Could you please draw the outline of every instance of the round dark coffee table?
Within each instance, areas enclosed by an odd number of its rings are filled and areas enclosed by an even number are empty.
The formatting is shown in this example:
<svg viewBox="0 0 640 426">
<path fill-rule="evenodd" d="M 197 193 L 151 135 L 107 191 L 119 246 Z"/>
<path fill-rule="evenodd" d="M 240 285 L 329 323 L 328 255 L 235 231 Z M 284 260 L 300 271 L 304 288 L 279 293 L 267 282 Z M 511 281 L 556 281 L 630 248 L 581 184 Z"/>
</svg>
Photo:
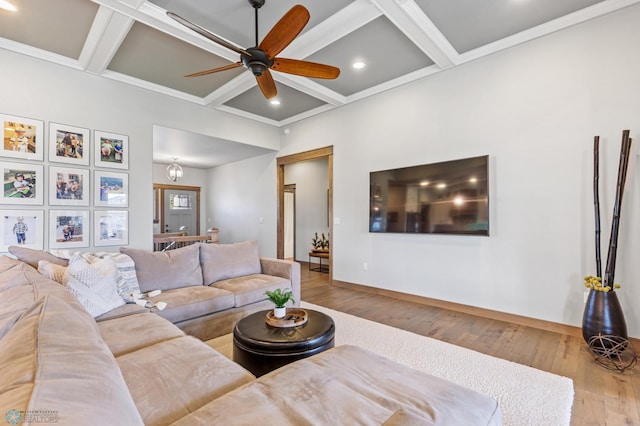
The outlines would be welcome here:
<svg viewBox="0 0 640 426">
<path fill-rule="evenodd" d="M 308 357 L 334 347 L 335 326 L 333 320 L 322 312 L 306 309 L 308 321 L 300 326 L 288 328 L 273 327 L 267 324 L 265 319 L 268 311 L 261 311 L 250 315 L 237 322 L 233 330 L 233 360 L 251 372 L 258 377 L 296 360 Z"/>
</svg>

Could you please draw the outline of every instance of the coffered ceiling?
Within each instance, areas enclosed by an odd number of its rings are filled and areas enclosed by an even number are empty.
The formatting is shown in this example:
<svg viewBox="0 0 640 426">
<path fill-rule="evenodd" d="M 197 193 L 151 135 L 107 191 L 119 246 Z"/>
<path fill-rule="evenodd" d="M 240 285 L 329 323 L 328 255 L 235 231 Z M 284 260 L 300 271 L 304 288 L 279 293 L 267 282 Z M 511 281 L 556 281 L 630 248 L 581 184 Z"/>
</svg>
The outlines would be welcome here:
<svg viewBox="0 0 640 426">
<path fill-rule="evenodd" d="M 272 73 L 276 82 L 279 105 L 273 105 L 263 97 L 252 74 L 245 67 L 194 78 L 184 78 L 185 74 L 231 64 L 239 60 L 238 54 L 196 34 L 167 16 L 166 11 L 172 11 L 242 48 L 255 46 L 254 10 L 248 0 L 10 0 L 19 10 L 11 12 L 0 9 L 0 47 L 193 102 L 278 126 L 282 126 L 455 66 L 636 3 L 640 0 L 279 0 L 268 0 L 259 11 L 258 41 L 294 4 L 303 4 L 312 16 L 304 30 L 279 56 L 334 65 L 342 70 L 337 80 L 311 79 L 278 72 Z M 351 66 L 357 61 L 364 62 L 365 68 L 355 69 Z"/>
</svg>

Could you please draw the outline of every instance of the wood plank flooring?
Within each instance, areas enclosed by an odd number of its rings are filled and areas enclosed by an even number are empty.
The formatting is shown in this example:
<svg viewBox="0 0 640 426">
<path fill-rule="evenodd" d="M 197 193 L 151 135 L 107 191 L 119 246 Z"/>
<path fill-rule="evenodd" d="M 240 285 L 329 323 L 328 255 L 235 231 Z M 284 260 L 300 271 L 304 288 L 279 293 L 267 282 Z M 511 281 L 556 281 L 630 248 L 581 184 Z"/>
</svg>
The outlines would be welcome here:
<svg viewBox="0 0 640 426">
<path fill-rule="evenodd" d="M 574 380 L 575 397 L 572 413 L 572 425 L 640 425 L 640 366 L 621 374 L 614 373 L 595 364 L 582 337 L 548 331 L 530 326 L 518 325 L 470 314 L 462 313 L 386 296 L 330 285 L 328 274 L 309 271 L 306 263 L 301 263 L 302 299 L 308 302 L 427 336 L 490 355 L 568 377 Z"/>
</svg>

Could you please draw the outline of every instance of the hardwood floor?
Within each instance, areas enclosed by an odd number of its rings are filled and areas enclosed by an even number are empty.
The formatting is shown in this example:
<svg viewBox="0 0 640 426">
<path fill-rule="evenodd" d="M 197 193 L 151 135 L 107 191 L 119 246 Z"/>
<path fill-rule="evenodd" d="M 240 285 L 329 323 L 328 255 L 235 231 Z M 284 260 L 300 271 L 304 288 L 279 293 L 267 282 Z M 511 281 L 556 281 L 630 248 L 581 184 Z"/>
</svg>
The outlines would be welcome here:
<svg viewBox="0 0 640 426">
<path fill-rule="evenodd" d="M 541 370 L 571 378 L 574 383 L 575 394 L 571 425 L 640 425 L 640 367 L 636 366 L 633 370 L 618 374 L 596 365 L 582 337 L 573 334 L 564 334 L 454 311 L 367 292 L 330 285 L 328 274 L 309 271 L 306 262 L 301 264 L 302 299 L 308 302 L 427 336 L 490 355 L 533 367 Z M 636 351 L 640 349 L 636 343 Z"/>
</svg>

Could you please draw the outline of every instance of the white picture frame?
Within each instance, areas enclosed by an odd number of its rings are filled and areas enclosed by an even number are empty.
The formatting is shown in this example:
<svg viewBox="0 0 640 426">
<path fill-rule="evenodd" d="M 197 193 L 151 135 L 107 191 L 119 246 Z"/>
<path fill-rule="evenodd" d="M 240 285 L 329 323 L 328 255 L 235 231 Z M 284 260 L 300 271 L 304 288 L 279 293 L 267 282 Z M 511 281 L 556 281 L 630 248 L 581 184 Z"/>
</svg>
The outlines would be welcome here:
<svg viewBox="0 0 640 426">
<path fill-rule="evenodd" d="M 128 210 L 94 210 L 94 246 L 98 247 L 101 246 L 128 245 Z"/>
<path fill-rule="evenodd" d="M 79 169 L 64 167 L 49 166 L 49 205 L 78 206 L 90 206 L 90 171 L 87 169 Z"/>
<path fill-rule="evenodd" d="M 49 249 L 59 249 L 89 247 L 90 235 L 89 210 L 49 210 Z"/>
<path fill-rule="evenodd" d="M 3 140 L 0 146 L 0 156 L 26 160 L 44 161 L 44 121 L 35 119 L 4 114 L 0 114 L 0 122 L 2 125 Z"/>
<path fill-rule="evenodd" d="M 129 136 L 96 130 L 94 132 L 94 165 L 97 167 L 124 169 L 128 169 L 129 161 Z"/>
<path fill-rule="evenodd" d="M 89 129 L 59 123 L 49 122 L 49 152 L 48 157 L 50 162 L 55 162 L 89 166 L 91 141 L 90 136 L 91 133 Z"/>
<path fill-rule="evenodd" d="M 99 207 L 128 207 L 128 174 L 114 172 L 94 170 L 94 206 Z"/>
<path fill-rule="evenodd" d="M 0 236 L 2 236 L 0 242 L 0 252 L 7 252 L 10 246 L 18 246 L 38 250 L 44 250 L 44 210 L 30 210 L 22 209 L 18 210 L 2 209 L 0 212 Z M 20 236 L 17 235 L 19 230 L 15 225 L 20 221 L 26 226 Z"/>
<path fill-rule="evenodd" d="M 3 191 L 0 197 L 0 204 L 19 205 L 43 205 L 44 171 L 44 166 L 40 164 L 26 163 L 17 163 L 0 161 L 0 176 L 3 180 L 4 184 Z M 19 175 L 23 175 L 21 181 Z"/>
</svg>

